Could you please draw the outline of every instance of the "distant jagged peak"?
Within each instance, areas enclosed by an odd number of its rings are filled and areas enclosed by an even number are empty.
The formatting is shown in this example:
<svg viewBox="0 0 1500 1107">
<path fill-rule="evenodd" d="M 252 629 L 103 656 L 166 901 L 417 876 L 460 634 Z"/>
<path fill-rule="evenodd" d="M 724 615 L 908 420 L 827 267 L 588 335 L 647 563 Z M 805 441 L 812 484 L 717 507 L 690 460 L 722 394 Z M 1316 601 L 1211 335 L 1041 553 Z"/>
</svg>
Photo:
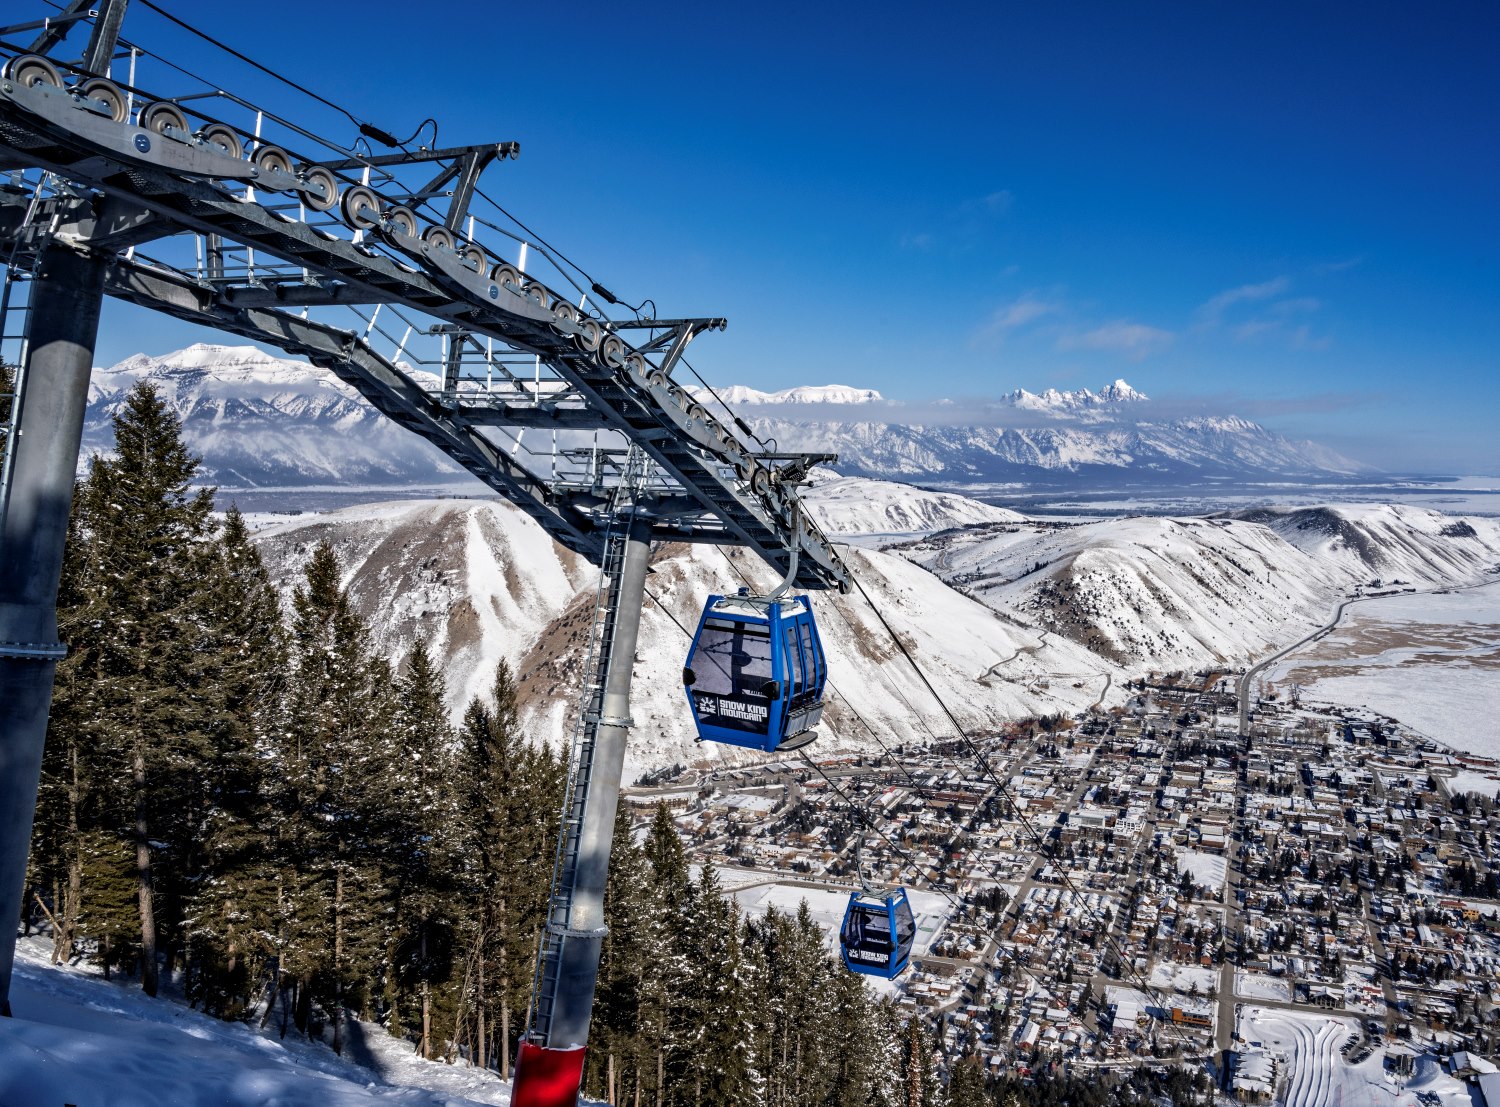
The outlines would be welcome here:
<svg viewBox="0 0 1500 1107">
<path fill-rule="evenodd" d="M 1102 388 L 1099 394 L 1101 399 L 1111 402 L 1123 402 L 1144 401 L 1148 399 L 1146 395 L 1131 387 L 1124 379 L 1120 378 Z"/>
<path fill-rule="evenodd" d="M 1087 388 L 1075 390 L 1063 390 L 1048 388 L 1039 393 L 1033 393 L 1023 388 L 1017 388 L 1001 397 L 1002 403 L 1019 409 L 1058 414 L 1069 414 L 1137 402 L 1147 401 L 1148 397 L 1131 386 L 1123 379 L 1117 379 L 1096 393 Z"/>
</svg>

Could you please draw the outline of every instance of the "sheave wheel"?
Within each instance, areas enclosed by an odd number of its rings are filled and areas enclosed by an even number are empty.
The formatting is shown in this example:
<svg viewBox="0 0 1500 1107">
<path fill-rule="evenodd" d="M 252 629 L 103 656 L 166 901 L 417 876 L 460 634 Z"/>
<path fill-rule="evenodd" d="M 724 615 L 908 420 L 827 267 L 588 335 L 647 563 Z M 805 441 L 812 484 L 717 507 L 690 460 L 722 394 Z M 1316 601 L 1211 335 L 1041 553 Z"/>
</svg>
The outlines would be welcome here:
<svg viewBox="0 0 1500 1107">
<path fill-rule="evenodd" d="M 93 77 L 78 85 L 76 91 L 84 98 L 103 105 L 108 116 L 116 123 L 124 123 L 128 118 L 128 105 L 125 97 L 117 85 L 105 78 Z"/>
<path fill-rule="evenodd" d="M 57 88 L 62 86 L 61 75 L 53 63 L 42 55 L 29 54 L 17 56 L 6 63 L 3 72 L 4 78 L 24 87 L 33 87 L 42 83 Z"/>
</svg>

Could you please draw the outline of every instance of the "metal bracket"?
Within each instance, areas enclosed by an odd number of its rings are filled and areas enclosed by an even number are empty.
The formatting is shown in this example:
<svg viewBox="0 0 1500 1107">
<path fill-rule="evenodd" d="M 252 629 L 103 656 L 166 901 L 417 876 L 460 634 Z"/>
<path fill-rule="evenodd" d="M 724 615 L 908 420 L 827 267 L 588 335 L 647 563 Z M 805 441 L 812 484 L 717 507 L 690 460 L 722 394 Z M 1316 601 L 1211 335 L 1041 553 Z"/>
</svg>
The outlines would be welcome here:
<svg viewBox="0 0 1500 1107">
<path fill-rule="evenodd" d="M 616 727 L 627 729 L 633 728 L 635 724 L 633 718 L 628 716 L 615 716 L 595 715 L 590 711 L 587 716 L 595 721 L 600 725 Z"/>
<path fill-rule="evenodd" d="M 610 927 L 603 925 L 593 929 L 581 929 L 550 923 L 546 927 L 549 934 L 560 937 L 588 939 L 602 939 L 608 935 Z"/>
<path fill-rule="evenodd" d="M 19 660 L 53 661 L 65 659 L 69 651 L 65 643 L 54 643 L 0 642 L 0 658 Z"/>
</svg>

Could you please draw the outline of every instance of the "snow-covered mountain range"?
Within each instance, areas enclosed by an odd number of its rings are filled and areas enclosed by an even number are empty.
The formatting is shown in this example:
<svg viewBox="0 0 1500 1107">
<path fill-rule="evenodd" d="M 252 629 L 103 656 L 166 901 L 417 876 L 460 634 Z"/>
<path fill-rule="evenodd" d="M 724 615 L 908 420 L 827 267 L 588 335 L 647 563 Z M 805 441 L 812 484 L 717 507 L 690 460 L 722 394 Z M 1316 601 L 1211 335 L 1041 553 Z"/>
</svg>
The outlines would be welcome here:
<svg viewBox="0 0 1500 1107">
<path fill-rule="evenodd" d="M 920 420 L 916 411 L 887 401 L 875 390 L 834 384 L 764 392 L 738 385 L 716 390 L 719 402 L 746 418 L 760 438 L 775 439 L 780 449 L 837 453 L 843 473 L 946 484 L 1019 481 L 1107 486 L 1226 479 L 1329 479 L 1367 472 L 1368 468 L 1310 442 L 1293 441 L 1234 415 L 1152 420 L 1149 399 L 1120 379 L 1097 391 L 1015 390 L 983 403 L 983 418 L 969 425 L 970 404 L 934 405 L 943 418 Z M 200 344 L 156 358 L 138 354 L 94 374 L 85 433 L 87 450 L 109 448 L 110 418 L 130 386 L 142 379 L 154 382 L 180 414 L 190 446 L 203 457 L 207 481 L 231 488 L 343 485 L 430 486 L 470 479 L 434 448 L 380 416 L 328 372 L 244 346 Z M 705 389 L 697 391 L 704 403 L 717 406 Z"/>
<path fill-rule="evenodd" d="M 1073 526 L 1034 521 L 959 497 L 844 477 L 823 479 L 808 490 L 809 508 L 829 530 L 849 537 L 913 529 L 925 532 L 883 549 L 850 548 L 850 567 L 965 726 L 984 731 L 1013 718 L 1118 701 L 1123 680 L 1150 670 L 1246 663 L 1323 625 L 1337 600 L 1377 577 L 1433 587 L 1474 581 L 1500 563 L 1500 521 L 1398 507 L 1339 507 L 1206 518 L 1126 518 Z M 371 622 L 384 651 L 399 658 L 420 633 L 446 663 L 452 709 L 483 690 L 502 656 L 522 678 L 526 724 L 538 740 L 561 741 L 573 716 L 579 681 L 578 649 L 585 640 L 597 577 L 594 569 L 551 543 L 534 523 L 503 502 L 443 500 L 371 505 L 275 522 L 258 530 L 256 540 L 281 586 L 290 590 L 317 541 L 327 538 L 338 549 L 355 605 Z M 679 669 L 689 643 L 678 623 L 692 627 L 708 594 L 740 586 L 771 587 L 771 572 L 750 556 L 709 546 L 664 546 L 656 552 L 636 660 L 630 771 L 736 752 L 694 746 L 682 700 Z M 943 734 L 940 711 L 862 598 L 822 594 L 814 600 L 835 686 L 819 749 L 870 749 L 895 742 Z"/>
<path fill-rule="evenodd" d="M 977 404 L 940 401 L 922 414 L 886 401 L 877 392 L 836 385 L 765 393 L 739 386 L 695 392 L 703 403 L 739 413 L 762 439 L 775 440 L 780 448 L 838 453 L 843 470 L 860 475 L 956 484 L 1023 481 L 1104 486 L 1121 483 L 1198 481 L 1203 479 L 1340 478 L 1374 470 L 1313 442 L 1291 440 L 1241 417 L 1208 415 L 1168 419 L 1153 417 L 1149 398 L 1120 378 L 1098 390 L 1015 390 Z"/>
<path fill-rule="evenodd" d="M 110 420 L 130 388 L 143 379 L 154 383 L 182 421 L 186 441 L 202 458 L 205 481 L 231 487 L 295 487 L 336 484 L 400 485 L 446 483 L 465 478 L 460 469 L 425 441 L 388 420 L 332 374 L 303 362 L 273 357 L 253 347 L 199 344 L 160 357 L 136 354 L 110 368 L 93 370 L 84 434 L 85 453 L 108 449 L 113 441 Z M 413 374 L 437 387 L 436 377 L 413 370 Z"/>
</svg>

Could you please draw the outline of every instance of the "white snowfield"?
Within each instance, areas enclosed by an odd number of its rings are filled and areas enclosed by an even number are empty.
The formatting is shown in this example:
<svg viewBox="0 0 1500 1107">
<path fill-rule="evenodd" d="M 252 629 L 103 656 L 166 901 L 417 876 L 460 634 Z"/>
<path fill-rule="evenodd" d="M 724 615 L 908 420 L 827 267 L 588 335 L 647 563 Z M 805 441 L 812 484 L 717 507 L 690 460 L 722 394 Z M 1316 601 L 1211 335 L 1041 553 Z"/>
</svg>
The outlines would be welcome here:
<svg viewBox="0 0 1500 1107">
<path fill-rule="evenodd" d="M 51 943 L 33 938 L 20 941 L 11 995 L 15 1018 L 0 1020 L 0 1103 L 7 1107 L 251 1107 L 460 1107 L 510 1104 L 510 1085 L 490 1071 L 417 1058 L 410 1043 L 393 1039 L 377 1024 L 350 1023 L 350 1057 L 359 1056 L 360 1064 L 292 1031 L 281 1040 L 274 1025 L 263 1033 L 243 1023 L 227 1023 L 196 1012 L 169 998 L 145 998 L 135 982 L 105 982 L 94 967 L 50 966 L 47 955 Z"/>
<path fill-rule="evenodd" d="M 1287 1003 L 1292 1002 L 1291 988 L 1286 980 L 1271 976 L 1240 969 L 1236 969 L 1234 975 L 1234 990 L 1237 997 L 1248 999 L 1259 999 Z"/>
<path fill-rule="evenodd" d="M 1227 873 L 1227 860 L 1223 855 L 1187 850 L 1177 850 L 1176 857 L 1178 871 L 1189 873 L 1193 882 L 1210 889 L 1217 895 L 1222 895 Z"/>
<path fill-rule="evenodd" d="M 1280 684 L 1295 682 L 1302 686 L 1304 699 L 1366 707 L 1394 718 L 1451 747 L 1491 758 L 1500 758 L 1500 729 L 1492 724 L 1500 710 L 1500 579 L 1488 577 L 1494 583 L 1446 594 L 1403 594 L 1365 599 L 1350 606 L 1340 626 L 1321 641 L 1297 651 L 1267 670 L 1266 677 Z M 1477 791 L 1491 797 L 1500 791 L 1500 769 L 1456 771 L 1448 783 L 1451 792 Z M 1373 650 L 1370 641 L 1382 644 Z"/>
</svg>

